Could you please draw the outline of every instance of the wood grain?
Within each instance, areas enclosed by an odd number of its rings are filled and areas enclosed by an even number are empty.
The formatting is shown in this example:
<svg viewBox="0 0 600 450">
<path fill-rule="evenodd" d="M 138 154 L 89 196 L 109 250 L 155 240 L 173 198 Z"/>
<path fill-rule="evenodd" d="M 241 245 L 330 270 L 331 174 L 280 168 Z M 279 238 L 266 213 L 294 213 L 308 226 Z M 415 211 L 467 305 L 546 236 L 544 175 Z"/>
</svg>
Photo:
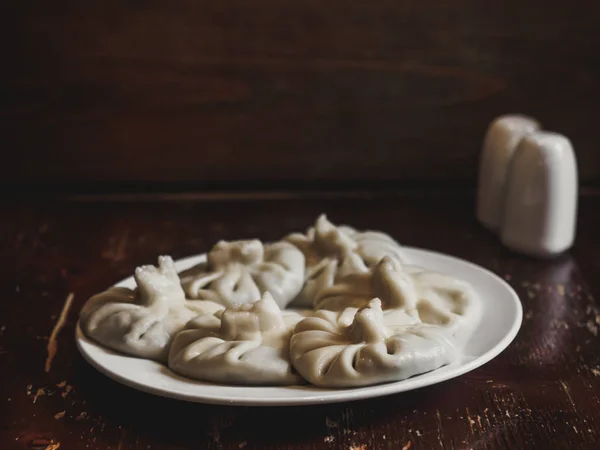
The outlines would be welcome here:
<svg viewBox="0 0 600 450">
<path fill-rule="evenodd" d="M 485 127 L 494 116 L 511 111 L 535 115 L 546 126 L 573 138 L 583 181 L 589 185 L 600 181 L 595 118 L 600 114 L 600 36 L 597 32 L 600 3 L 580 0 L 569 2 L 507 0 L 497 4 L 475 0 L 439 1 L 380 0 L 369 2 L 299 0 L 277 1 L 204 0 L 176 2 L 136 1 L 79 2 L 67 0 L 34 4 L 9 0 L 0 5 L 0 38 L 4 62 L 0 77 L 0 133 L 3 151 L 12 163 L 0 166 L 0 180 L 13 186 L 123 186 L 143 189 L 156 183 L 168 185 L 240 187 L 287 183 L 297 187 L 313 183 L 334 186 L 340 182 L 474 184 L 478 152 Z"/>
<path fill-rule="evenodd" d="M 478 226 L 472 217 L 473 197 L 448 192 L 441 194 L 394 196 L 365 195 L 352 198 L 237 200 L 200 201 L 188 196 L 164 201 L 127 202 L 82 200 L 4 201 L 5 220 L 0 222 L 0 258 L 10 262 L 0 273 L 0 446 L 4 449 L 97 449 L 355 449 L 492 449 L 517 448 L 564 449 L 593 448 L 600 439 L 600 319 L 597 230 L 600 225 L 600 197 L 583 197 L 576 245 L 572 252 L 552 261 L 538 262 L 503 250 L 495 238 Z M 308 407 L 275 408 L 221 407 L 190 404 L 150 396 L 114 383 L 84 362 L 76 350 L 73 336 L 77 313 L 87 297 L 131 273 L 136 265 L 153 262 L 159 253 L 181 257 L 207 250 L 215 240 L 248 237 L 272 239 L 309 225 L 319 212 L 327 212 L 333 221 L 350 223 L 360 228 L 379 227 L 405 244 L 445 252 L 478 263 L 506 279 L 517 290 L 525 310 L 524 324 L 514 343 L 496 359 L 469 374 L 426 389 L 354 403 Z M 65 325 L 57 336 L 57 352 L 49 373 L 44 372 L 47 342 L 70 292 L 76 294 Z"/>
</svg>

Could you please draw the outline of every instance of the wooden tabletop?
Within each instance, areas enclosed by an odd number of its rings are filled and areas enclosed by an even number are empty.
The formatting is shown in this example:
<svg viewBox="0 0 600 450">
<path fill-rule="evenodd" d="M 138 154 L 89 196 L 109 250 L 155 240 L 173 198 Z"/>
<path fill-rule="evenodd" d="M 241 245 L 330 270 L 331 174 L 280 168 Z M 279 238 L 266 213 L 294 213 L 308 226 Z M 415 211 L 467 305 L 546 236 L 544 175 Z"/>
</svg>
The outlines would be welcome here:
<svg viewBox="0 0 600 450">
<path fill-rule="evenodd" d="M 0 274 L 0 448 L 5 449 L 270 449 L 340 449 L 521 448 L 559 449 L 593 448 L 600 439 L 600 306 L 595 298 L 600 292 L 600 197 L 584 196 L 580 204 L 578 236 L 574 250 L 553 261 L 540 262 L 508 252 L 473 220 L 473 196 L 461 193 L 415 193 L 403 196 L 390 193 L 344 197 L 316 195 L 307 197 L 282 196 L 242 200 L 188 196 L 140 199 L 96 199 L 92 198 L 4 200 L 0 234 L 0 257 L 5 264 Z M 113 382 L 88 365 L 76 350 L 73 335 L 79 309 L 90 295 L 131 274 L 136 265 L 154 262 L 158 254 L 170 254 L 177 258 L 206 251 L 216 240 L 254 237 L 270 240 L 308 226 L 323 211 L 335 222 L 352 224 L 358 228 L 380 228 L 404 244 L 436 250 L 467 259 L 488 268 L 509 282 L 517 290 L 524 307 L 524 323 L 515 341 L 501 355 L 479 369 L 455 379 L 416 391 L 351 403 L 304 407 L 266 408 L 205 406 L 166 399 L 142 393 Z M 54 358 L 48 358 L 48 342 L 53 330 L 57 346 Z M 61 327 L 61 313 L 71 292 L 75 297 Z"/>
</svg>

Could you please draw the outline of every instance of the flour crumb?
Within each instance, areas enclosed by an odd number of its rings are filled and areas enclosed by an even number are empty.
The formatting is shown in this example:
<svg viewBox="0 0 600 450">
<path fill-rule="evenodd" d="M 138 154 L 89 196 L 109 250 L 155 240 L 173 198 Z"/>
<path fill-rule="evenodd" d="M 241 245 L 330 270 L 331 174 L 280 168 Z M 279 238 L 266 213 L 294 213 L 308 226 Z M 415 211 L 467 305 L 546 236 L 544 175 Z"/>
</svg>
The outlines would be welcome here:
<svg viewBox="0 0 600 450">
<path fill-rule="evenodd" d="M 33 404 L 34 402 L 35 404 L 39 397 L 46 395 L 46 393 L 44 389 L 42 388 L 38 388 L 35 395 L 33 399 Z"/>
</svg>

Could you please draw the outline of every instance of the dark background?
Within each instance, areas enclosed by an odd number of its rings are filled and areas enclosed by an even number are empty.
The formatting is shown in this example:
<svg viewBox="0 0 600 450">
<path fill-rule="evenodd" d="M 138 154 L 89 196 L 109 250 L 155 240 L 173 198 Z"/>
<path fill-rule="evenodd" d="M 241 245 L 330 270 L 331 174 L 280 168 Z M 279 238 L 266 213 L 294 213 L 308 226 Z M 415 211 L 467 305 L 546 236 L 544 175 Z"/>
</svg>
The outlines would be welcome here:
<svg viewBox="0 0 600 450">
<path fill-rule="evenodd" d="M 0 179 L 4 185 L 24 189 L 106 190 L 286 187 L 298 188 L 376 186 L 475 186 L 479 147 L 488 122 L 500 113 L 519 112 L 535 116 L 548 128 L 567 134 L 575 144 L 583 186 L 600 185 L 600 159 L 596 138 L 600 108 L 600 72 L 599 1 L 506 0 L 499 2 L 475 0 L 435 0 L 319 1 L 315 0 L 123 1 L 88 2 L 61 0 L 51 2 L 7 0 L 0 7 L 0 147 L 7 158 L 0 166 Z"/>
</svg>

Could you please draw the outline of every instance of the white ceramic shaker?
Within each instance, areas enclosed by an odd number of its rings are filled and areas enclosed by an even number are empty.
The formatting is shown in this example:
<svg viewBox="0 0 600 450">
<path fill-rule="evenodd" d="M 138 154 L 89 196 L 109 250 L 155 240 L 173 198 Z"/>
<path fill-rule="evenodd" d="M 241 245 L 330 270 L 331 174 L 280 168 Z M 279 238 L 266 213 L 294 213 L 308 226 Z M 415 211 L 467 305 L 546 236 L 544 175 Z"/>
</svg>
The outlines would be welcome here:
<svg viewBox="0 0 600 450">
<path fill-rule="evenodd" d="M 505 115 L 497 118 L 491 123 L 487 130 L 480 159 L 477 199 L 477 218 L 484 226 L 496 232 L 500 229 L 507 168 L 511 160 L 516 147 L 524 136 L 539 129 L 539 123 L 533 119 L 522 115 Z"/>
<path fill-rule="evenodd" d="M 503 244 L 509 248 L 518 252 L 541 258 L 551 257 L 568 249 L 573 243 L 576 225 L 578 186 L 576 159 L 570 141 L 565 137 L 556 133 L 538 131 L 524 137 L 516 149 L 507 173 L 505 198 L 501 236 Z"/>
</svg>

